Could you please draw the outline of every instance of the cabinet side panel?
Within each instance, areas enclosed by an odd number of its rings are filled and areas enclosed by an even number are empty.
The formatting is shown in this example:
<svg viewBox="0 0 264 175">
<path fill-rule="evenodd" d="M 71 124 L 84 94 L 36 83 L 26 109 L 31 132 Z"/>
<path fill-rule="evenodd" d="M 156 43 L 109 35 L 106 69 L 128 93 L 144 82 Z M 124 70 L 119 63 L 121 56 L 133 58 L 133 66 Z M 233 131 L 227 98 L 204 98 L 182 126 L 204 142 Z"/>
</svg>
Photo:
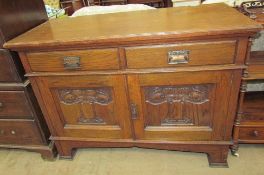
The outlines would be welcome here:
<svg viewBox="0 0 264 175">
<path fill-rule="evenodd" d="M 0 1 L 0 9 L 1 23 L 0 23 L 2 34 L 4 37 L 5 41 L 7 41 L 40 24 L 44 22 L 48 19 L 47 16 L 44 5 L 44 2 L 40 0 L 26 0 L 28 1 L 23 0 L 9 1 L 4 0 Z"/>
</svg>

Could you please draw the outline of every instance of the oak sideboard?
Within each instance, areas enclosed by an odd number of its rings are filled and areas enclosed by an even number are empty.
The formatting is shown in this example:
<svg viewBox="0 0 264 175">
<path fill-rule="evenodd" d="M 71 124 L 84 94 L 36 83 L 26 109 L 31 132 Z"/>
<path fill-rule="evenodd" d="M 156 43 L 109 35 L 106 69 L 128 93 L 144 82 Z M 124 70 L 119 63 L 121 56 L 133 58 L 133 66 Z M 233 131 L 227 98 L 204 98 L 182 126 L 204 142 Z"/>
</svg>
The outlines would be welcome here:
<svg viewBox="0 0 264 175">
<path fill-rule="evenodd" d="M 215 4 L 196 7 L 183 7 L 101 15 L 87 16 L 49 21 L 21 35 L 5 44 L 5 47 L 19 52 L 20 57 L 47 122 L 60 156 L 66 158 L 72 158 L 75 148 L 92 147 L 135 147 L 201 152 L 207 153 L 210 166 L 227 166 L 227 158 L 229 147 L 232 143 L 231 135 L 236 111 L 241 78 L 245 65 L 249 38 L 261 30 L 261 26 L 235 10 L 223 4 Z"/>
</svg>

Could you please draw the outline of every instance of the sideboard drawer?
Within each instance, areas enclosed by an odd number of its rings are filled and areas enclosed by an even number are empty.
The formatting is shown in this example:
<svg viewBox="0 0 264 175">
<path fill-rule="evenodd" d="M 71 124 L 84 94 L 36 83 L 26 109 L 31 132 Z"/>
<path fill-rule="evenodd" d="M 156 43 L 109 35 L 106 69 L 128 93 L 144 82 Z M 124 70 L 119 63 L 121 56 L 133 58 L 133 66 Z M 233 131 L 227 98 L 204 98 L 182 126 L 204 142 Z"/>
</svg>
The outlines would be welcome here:
<svg viewBox="0 0 264 175">
<path fill-rule="evenodd" d="M 118 54 L 117 49 L 95 49 L 93 50 L 85 50 L 63 51 L 43 52 L 31 53 L 27 53 L 28 61 L 32 71 L 39 72 L 54 72 L 58 71 L 87 70 L 110 70 L 119 69 L 119 65 Z"/>
<path fill-rule="evenodd" d="M 32 118 L 31 110 L 30 110 L 27 98 L 24 91 L 0 91 L 0 118 Z"/>
<path fill-rule="evenodd" d="M 42 142 L 41 137 L 40 135 L 37 127 L 35 121 L 31 120 L 0 120 L 0 143 L 3 144 L 41 144 Z"/>
<path fill-rule="evenodd" d="M 240 130 L 239 135 L 239 139 L 242 140 L 264 140 L 264 127 L 247 127 L 245 128 L 241 127 Z"/>
<path fill-rule="evenodd" d="M 230 40 L 228 41 L 201 42 L 183 43 L 167 45 L 142 46 L 136 47 L 129 47 L 125 48 L 126 52 L 127 66 L 129 68 L 153 68 L 164 67 L 187 66 L 203 65 L 226 64 L 230 64 L 234 63 L 235 52 L 236 48 L 236 40 Z"/>
</svg>

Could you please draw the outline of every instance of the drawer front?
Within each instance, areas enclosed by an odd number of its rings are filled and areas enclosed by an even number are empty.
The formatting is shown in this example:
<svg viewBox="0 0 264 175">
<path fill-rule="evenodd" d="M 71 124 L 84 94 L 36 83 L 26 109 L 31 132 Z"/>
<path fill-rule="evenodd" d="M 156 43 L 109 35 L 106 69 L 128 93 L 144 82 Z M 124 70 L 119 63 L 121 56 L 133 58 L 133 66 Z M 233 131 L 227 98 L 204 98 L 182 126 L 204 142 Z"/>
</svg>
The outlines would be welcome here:
<svg viewBox="0 0 264 175">
<path fill-rule="evenodd" d="M 243 128 L 242 126 L 239 130 L 239 139 L 242 140 L 264 140 L 264 127 L 249 127 Z"/>
<path fill-rule="evenodd" d="M 127 66 L 129 68 L 156 68 L 182 66 L 208 65 L 221 64 L 230 64 L 234 63 L 234 59 L 236 47 L 236 41 L 216 41 L 214 42 L 185 43 L 170 45 L 143 46 L 137 47 L 131 47 L 125 48 L 126 52 Z"/>
<path fill-rule="evenodd" d="M 3 49 L 0 49 L 0 78 L 0 82 L 13 82 L 18 81 L 20 80 L 16 71 L 16 68 L 11 57 L 10 53 L 7 51 Z"/>
<path fill-rule="evenodd" d="M 248 70 L 248 75 L 249 73 L 248 77 L 250 78 L 263 79 L 264 79 L 264 65 L 263 63 L 261 64 L 250 64 L 247 70 Z"/>
<path fill-rule="evenodd" d="M 119 69 L 119 62 L 117 49 L 100 49 L 96 50 L 86 50 L 64 51 L 45 52 L 33 53 L 27 53 L 28 61 L 32 71 L 39 72 L 48 72 L 65 71 L 80 70 L 78 71 L 87 70 L 108 70 Z"/>
<path fill-rule="evenodd" d="M 243 107 L 242 105 L 243 114 L 241 118 L 241 122 L 263 122 L 264 124 L 264 91 L 254 91 L 252 92 L 246 92 L 244 100 Z M 257 86 L 256 90 L 258 88 Z"/>
<path fill-rule="evenodd" d="M 25 145 L 36 144 L 41 144 L 42 142 L 42 140 L 38 129 L 36 123 L 32 120 L 0 120 L 0 144 L 21 144 Z"/>
<path fill-rule="evenodd" d="M 29 103 L 27 99 L 24 91 L 0 91 L 0 119 L 7 118 L 5 119 L 12 118 L 32 118 L 32 114 L 30 108 Z"/>
</svg>

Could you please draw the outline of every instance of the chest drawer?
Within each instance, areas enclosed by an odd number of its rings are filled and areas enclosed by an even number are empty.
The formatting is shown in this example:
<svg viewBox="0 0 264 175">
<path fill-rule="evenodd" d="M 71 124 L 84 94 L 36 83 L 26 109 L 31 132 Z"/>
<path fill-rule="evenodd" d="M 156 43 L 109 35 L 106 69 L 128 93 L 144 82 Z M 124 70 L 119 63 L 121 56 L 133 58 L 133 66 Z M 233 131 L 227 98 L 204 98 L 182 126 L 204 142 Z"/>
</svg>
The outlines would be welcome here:
<svg viewBox="0 0 264 175">
<path fill-rule="evenodd" d="M 27 53 L 28 62 L 33 72 L 58 72 L 62 71 L 81 70 L 79 71 L 86 70 L 110 70 L 119 69 L 119 65 L 118 54 L 117 49 L 97 49 L 93 50 L 85 50 L 63 51 L 44 52 L 32 53 Z"/>
<path fill-rule="evenodd" d="M 247 71 L 248 69 L 249 77 L 249 78 L 253 78 L 251 77 L 259 79 L 263 79 L 264 75 L 264 63 L 260 64 L 262 63 L 259 63 L 255 64 L 251 64 L 249 65 Z"/>
<path fill-rule="evenodd" d="M 37 127 L 35 121 L 31 120 L 0 120 L 0 143 L 3 144 L 24 144 L 22 145 L 29 144 L 41 144 L 42 142 L 41 137 L 40 135 Z"/>
<path fill-rule="evenodd" d="M 23 91 L 0 91 L 0 119 L 3 118 L 32 118 L 31 110 L 30 109 L 27 98 L 26 99 L 25 92 Z"/>
<path fill-rule="evenodd" d="M 230 64 L 234 63 L 234 59 L 236 47 L 236 41 L 232 40 L 233 41 L 223 41 L 205 42 L 183 43 L 179 44 L 163 45 L 143 46 L 135 47 L 131 47 L 125 48 L 126 52 L 127 66 L 129 68 L 156 68 L 182 66 L 210 65 L 225 64 Z"/>
<path fill-rule="evenodd" d="M 241 122 L 264 122 L 264 105 L 263 107 L 264 101 L 264 91 L 253 91 L 249 92 L 246 92 L 244 99 L 243 105 L 242 107 L 243 111 L 243 115 L 241 118 Z M 248 87 L 247 89 L 250 90 L 251 87 L 252 89 L 253 90 L 261 90 L 261 84 L 256 84 L 257 86 Z"/>
<path fill-rule="evenodd" d="M 250 127 L 244 128 L 242 127 L 238 130 L 240 130 L 239 135 L 239 139 L 242 140 L 264 140 L 264 127 Z"/>
</svg>

